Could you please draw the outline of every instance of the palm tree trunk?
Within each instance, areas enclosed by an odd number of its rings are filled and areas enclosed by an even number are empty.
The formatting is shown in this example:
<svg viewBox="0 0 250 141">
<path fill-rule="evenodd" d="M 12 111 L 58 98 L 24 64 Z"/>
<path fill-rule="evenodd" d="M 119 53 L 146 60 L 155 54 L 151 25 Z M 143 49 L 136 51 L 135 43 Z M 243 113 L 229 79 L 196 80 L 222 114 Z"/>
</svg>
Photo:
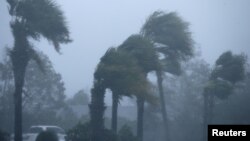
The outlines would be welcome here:
<svg viewBox="0 0 250 141">
<path fill-rule="evenodd" d="M 14 117 L 15 129 L 15 141 L 22 141 L 22 86 L 20 85 L 18 86 L 16 86 L 15 93 L 14 92 L 15 98 L 15 108 L 14 112 L 15 116 L 14 115 L 15 119 Z"/>
<path fill-rule="evenodd" d="M 170 141 L 168 126 L 167 114 L 166 107 L 165 98 L 163 90 L 162 81 L 163 83 L 162 72 L 158 71 L 156 72 L 157 78 L 157 80 L 159 92 L 160 97 L 161 111 L 164 125 L 165 133 L 165 137 L 166 141 Z"/>
<path fill-rule="evenodd" d="M 117 133 L 117 118 L 118 104 L 118 94 L 114 92 L 112 94 L 112 125 L 111 126 L 114 133 Z"/>
<path fill-rule="evenodd" d="M 140 97 L 137 97 L 137 136 L 139 141 L 143 141 L 143 129 L 144 113 L 144 105 L 145 101 L 144 98 Z"/>
<path fill-rule="evenodd" d="M 28 63 L 28 57 L 26 52 L 22 50 L 18 49 L 19 50 L 14 50 L 11 55 L 13 67 L 15 83 L 14 102 L 15 107 L 14 110 L 14 120 L 15 128 L 14 126 L 15 136 L 15 141 L 22 141 L 22 94 L 24 82 L 25 73 L 26 67 Z"/>
<path fill-rule="evenodd" d="M 94 86 L 91 92 L 92 96 L 90 106 L 89 104 L 90 111 L 90 115 L 91 133 L 91 140 L 94 141 L 102 141 L 103 139 L 104 121 L 104 113 L 105 109 L 104 100 L 105 89 L 100 81 L 96 81 L 94 84 Z"/>
<path fill-rule="evenodd" d="M 15 41 L 13 50 L 11 52 L 11 59 L 13 67 L 14 78 L 15 82 L 14 102 L 15 107 L 14 110 L 14 123 L 15 141 L 22 141 L 22 94 L 24 82 L 25 72 L 29 59 L 28 49 L 29 45 L 28 41 L 25 35 L 25 30 L 18 24 L 12 26 L 13 30 L 13 33 Z"/>
</svg>

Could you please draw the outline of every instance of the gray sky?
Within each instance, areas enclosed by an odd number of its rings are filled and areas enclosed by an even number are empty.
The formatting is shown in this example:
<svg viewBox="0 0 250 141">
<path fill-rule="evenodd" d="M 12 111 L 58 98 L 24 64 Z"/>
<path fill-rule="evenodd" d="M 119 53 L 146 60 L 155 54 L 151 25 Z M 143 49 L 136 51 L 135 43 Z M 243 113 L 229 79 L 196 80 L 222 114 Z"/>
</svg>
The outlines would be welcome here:
<svg viewBox="0 0 250 141">
<path fill-rule="evenodd" d="M 204 59 L 212 65 L 219 55 L 225 51 L 231 50 L 235 53 L 239 53 L 243 52 L 250 55 L 250 4 L 250 0 L 108 0 L 102 1 L 98 0 L 57 0 L 65 14 L 71 32 L 71 36 L 74 41 L 72 43 L 62 46 L 62 55 L 57 54 L 51 45 L 45 39 L 38 42 L 33 42 L 34 45 L 48 55 L 52 62 L 57 72 L 61 73 L 66 86 L 66 94 L 71 95 L 83 88 L 88 89 L 92 88 L 93 73 L 100 58 L 110 46 L 117 46 L 123 42 L 130 34 L 138 33 L 142 25 L 150 14 L 156 10 L 163 10 L 167 12 L 177 11 L 183 19 L 191 24 L 190 29 L 193 34 L 193 37 L 196 43 L 196 48 L 200 48 Z M 0 0 L 0 17 L 1 21 L 0 30 L 0 60 L 4 51 L 2 50 L 5 45 L 12 46 L 13 42 L 13 38 L 10 31 L 9 24 L 10 18 L 7 11 L 7 5 L 5 0 Z"/>
</svg>

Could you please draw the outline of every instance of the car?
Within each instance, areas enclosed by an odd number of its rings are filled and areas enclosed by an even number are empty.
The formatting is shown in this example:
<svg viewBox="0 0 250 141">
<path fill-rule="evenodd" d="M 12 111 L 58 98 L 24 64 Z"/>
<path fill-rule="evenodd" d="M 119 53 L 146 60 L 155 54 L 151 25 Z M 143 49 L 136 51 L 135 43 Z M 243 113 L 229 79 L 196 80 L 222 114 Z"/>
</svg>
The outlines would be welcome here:
<svg viewBox="0 0 250 141">
<path fill-rule="evenodd" d="M 66 137 L 65 131 L 61 128 L 57 126 L 45 125 L 38 125 L 34 126 L 31 126 L 29 130 L 28 129 L 28 133 L 24 134 L 23 135 L 23 141 L 35 141 L 39 133 L 43 131 L 50 131 L 56 133 L 58 137 L 58 141 L 65 141 L 65 137 Z"/>
</svg>

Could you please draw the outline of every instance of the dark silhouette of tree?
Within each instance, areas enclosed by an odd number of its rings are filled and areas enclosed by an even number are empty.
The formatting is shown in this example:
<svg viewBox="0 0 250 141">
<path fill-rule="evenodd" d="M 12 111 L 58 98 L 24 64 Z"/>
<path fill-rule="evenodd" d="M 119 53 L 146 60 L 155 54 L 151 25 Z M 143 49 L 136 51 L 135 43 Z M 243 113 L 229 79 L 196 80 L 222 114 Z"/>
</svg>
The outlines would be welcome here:
<svg viewBox="0 0 250 141">
<path fill-rule="evenodd" d="M 92 90 L 92 98 L 90 106 L 91 112 L 91 123 L 93 127 L 92 132 L 93 139 L 101 140 L 102 137 L 97 137 L 97 135 L 103 136 L 101 130 L 104 130 L 103 119 L 103 114 L 105 109 L 104 102 L 103 103 L 105 93 L 105 89 L 109 88 L 113 92 L 112 119 L 112 128 L 115 133 L 117 129 L 117 114 L 119 98 L 123 96 L 141 96 L 141 93 L 148 93 L 148 84 L 147 80 L 144 76 L 137 64 L 135 59 L 127 53 L 117 49 L 111 47 L 105 54 L 101 59 L 100 63 L 98 65 L 94 75 L 95 80 L 94 84 L 94 88 Z"/>
<path fill-rule="evenodd" d="M 64 18 L 63 13 L 53 0 L 7 0 L 9 7 L 9 13 L 12 17 L 10 24 L 14 38 L 14 46 L 10 52 L 10 56 L 12 61 L 15 83 L 14 101 L 15 105 L 15 141 L 22 141 L 22 96 L 24 81 L 25 71 L 27 66 L 30 59 L 35 59 L 39 65 L 41 61 L 27 38 L 31 38 L 35 40 L 40 40 L 41 36 L 52 42 L 54 46 L 57 51 L 60 49 L 59 44 L 63 43 L 67 43 L 71 41 L 69 37 L 69 32 Z"/>
<path fill-rule="evenodd" d="M 101 59 L 96 72 L 96 77 L 103 79 L 104 81 L 105 88 L 109 88 L 112 92 L 112 123 L 111 127 L 116 134 L 117 128 L 117 117 L 118 103 L 122 96 L 131 96 L 133 92 L 133 87 L 134 89 L 137 84 L 139 78 L 143 76 L 141 76 L 140 71 L 135 61 L 133 58 L 124 52 L 122 52 L 114 48 L 110 48 L 107 52 Z"/>
<path fill-rule="evenodd" d="M 157 70 L 159 65 L 158 58 L 156 52 L 154 51 L 153 44 L 147 39 L 140 35 L 132 35 L 119 46 L 119 50 L 120 49 L 126 52 L 127 52 L 135 58 L 138 63 L 138 65 L 141 69 L 144 77 L 147 78 L 147 74 L 152 71 Z M 144 103 L 148 96 L 147 92 L 145 93 L 141 93 L 136 96 L 137 100 L 137 126 L 137 136 L 139 140 L 140 141 L 144 140 L 143 139 L 143 124 L 144 118 L 143 120 L 144 112 Z M 153 102 L 154 100 L 153 101 L 149 101 L 149 102 Z"/>
<path fill-rule="evenodd" d="M 164 91 L 162 86 L 164 71 L 176 75 L 180 75 L 181 71 L 180 62 L 188 59 L 193 56 L 193 41 L 191 37 L 191 34 L 188 27 L 189 24 L 181 19 L 175 12 L 167 13 L 161 11 L 157 11 L 150 15 L 148 19 L 141 29 L 141 33 L 144 37 L 149 39 L 153 44 L 156 52 L 160 54 L 164 58 L 159 58 L 160 65 L 156 70 L 157 81 L 159 90 L 161 107 L 163 120 L 165 129 L 166 136 L 166 140 L 169 140 L 169 134 L 167 118 L 166 104 L 164 96 Z"/>
<path fill-rule="evenodd" d="M 243 55 L 233 55 L 231 51 L 226 51 L 228 52 L 223 53 L 216 61 L 215 67 L 211 74 L 210 78 L 207 85 L 205 87 L 203 92 L 204 100 L 204 114 L 203 118 L 204 126 L 204 140 L 207 140 L 206 134 L 207 132 L 207 125 L 212 123 L 215 97 L 216 97 L 220 99 L 227 99 L 229 95 L 231 95 L 232 94 L 235 83 L 236 83 L 244 79 L 245 73 L 245 69 L 246 57 Z"/>
</svg>

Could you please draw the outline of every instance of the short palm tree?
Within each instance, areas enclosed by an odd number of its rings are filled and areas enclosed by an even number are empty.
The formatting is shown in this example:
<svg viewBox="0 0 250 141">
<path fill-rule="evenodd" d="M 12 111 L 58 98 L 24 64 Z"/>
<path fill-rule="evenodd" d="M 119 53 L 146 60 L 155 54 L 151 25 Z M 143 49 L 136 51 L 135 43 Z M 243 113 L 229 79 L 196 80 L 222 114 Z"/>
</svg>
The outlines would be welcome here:
<svg viewBox="0 0 250 141">
<path fill-rule="evenodd" d="M 15 102 L 15 141 L 22 141 L 22 90 L 24 83 L 25 70 L 30 59 L 35 59 L 41 65 L 41 61 L 30 43 L 28 39 L 38 40 L 42 37 L 46 38 L 48 41 L 52 42 L 54 46 L 57 51 L 60 49 L 59 44 L 64 43 L 69 43 L 70 41 L 68 28 L 66 25 L 65 19 L 62 12 L 59 7 L 54 1 L 50 0 L 7 0 L 9 7 L 9 13 L 12 17 L 12 20 L 10 24 L 14 38 L 14 47 L 10 50 L 10 54 L 12 62 L 15 82 L 15 90 L 14 94 Z"/>
</svg>

